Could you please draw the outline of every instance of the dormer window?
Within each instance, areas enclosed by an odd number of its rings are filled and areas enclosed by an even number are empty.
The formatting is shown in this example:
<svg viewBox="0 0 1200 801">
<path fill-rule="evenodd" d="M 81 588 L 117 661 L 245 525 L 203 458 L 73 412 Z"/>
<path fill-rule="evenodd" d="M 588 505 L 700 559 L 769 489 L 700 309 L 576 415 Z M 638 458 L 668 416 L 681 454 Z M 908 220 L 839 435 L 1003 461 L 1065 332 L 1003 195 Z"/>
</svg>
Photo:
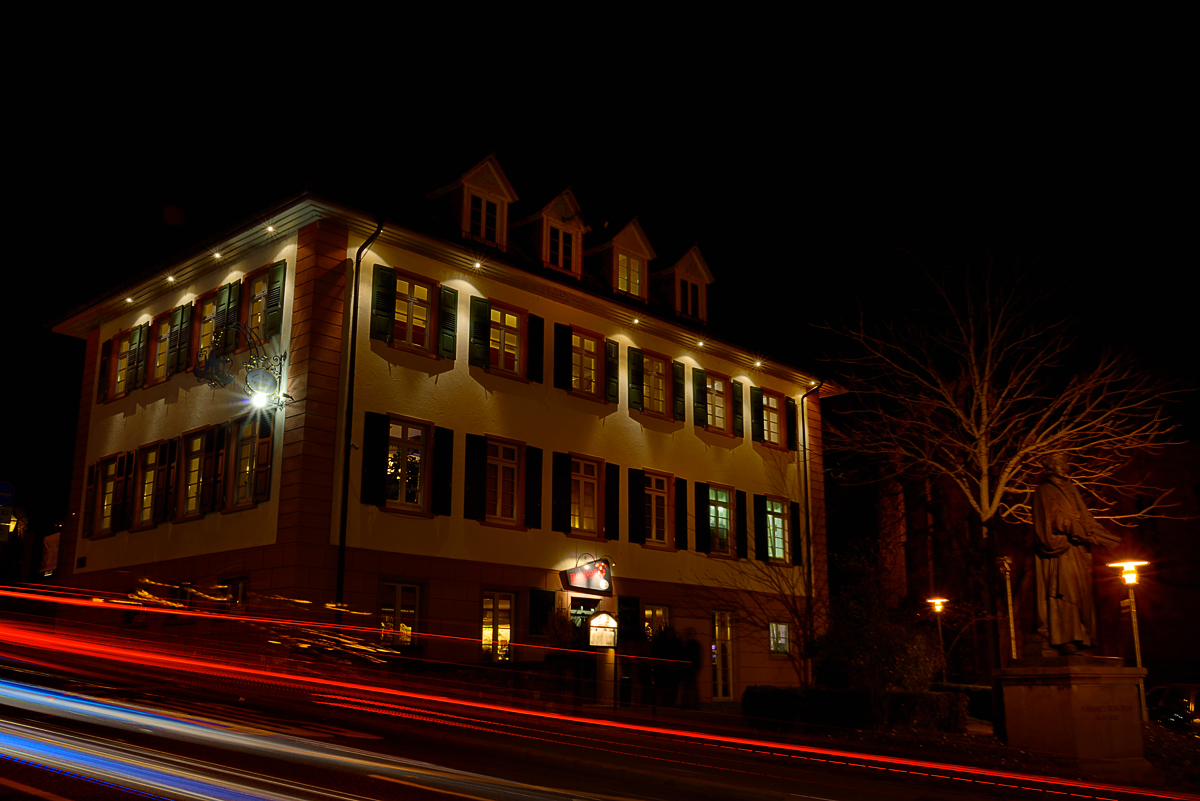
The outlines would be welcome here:
<svg viewBox="0 0 1200 801">
<path fill-rule="evenodd" d="M 468 233 L 472 236 L 491 242 L 497 242 L 498 203 L 472 193 L 470 199 Z"/>
<path fill-rule="evenodd" d="M 617 274 L 616 291 L 643 299 L 643 275 L 644 263 L 642 259 L 623 253 L 617 253 Z"/>
<path fill-rule="evenodd" d="M 680 314 L 696 318 L 704 318 L 700 301 L 700 287 L 697 283 L 681 278 L 679 284 Z"/>
<path fill-rule="evenodd" d="M 547 264 L 552 267 L 573 273 L 577 272 L 574 259 L 575 249 L 575 239 L 573 233 L 560 228 L 550 223 L 548 232 L 549 238 L 547 253 Z"/>
</svg>

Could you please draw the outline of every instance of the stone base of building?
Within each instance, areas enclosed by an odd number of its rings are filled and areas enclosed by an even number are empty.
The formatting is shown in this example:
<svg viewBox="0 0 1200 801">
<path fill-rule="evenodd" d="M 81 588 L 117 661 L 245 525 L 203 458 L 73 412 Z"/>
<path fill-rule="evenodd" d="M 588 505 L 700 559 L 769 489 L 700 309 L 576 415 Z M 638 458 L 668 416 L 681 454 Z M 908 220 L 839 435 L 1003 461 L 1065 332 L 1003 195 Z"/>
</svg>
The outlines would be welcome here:
<svg viewBox="0 0 1200 801">
<path fill-rule="evenodd" d="M 1007 744 L 1020 749 L 1058 754 L 1077 759 L 1081 773 L 1089 778 L 1113 782 L 1154 782 L 1158 773 L 1143 755 L 1143 732 L 1138 685 L 1146 673 L 1145 669 L 1125 667 L 1122 658 L 1079 656 L 1050 657 L 1014 660 L 1011 667 L 997 671 L 1003 697 Z"/>
</svg>

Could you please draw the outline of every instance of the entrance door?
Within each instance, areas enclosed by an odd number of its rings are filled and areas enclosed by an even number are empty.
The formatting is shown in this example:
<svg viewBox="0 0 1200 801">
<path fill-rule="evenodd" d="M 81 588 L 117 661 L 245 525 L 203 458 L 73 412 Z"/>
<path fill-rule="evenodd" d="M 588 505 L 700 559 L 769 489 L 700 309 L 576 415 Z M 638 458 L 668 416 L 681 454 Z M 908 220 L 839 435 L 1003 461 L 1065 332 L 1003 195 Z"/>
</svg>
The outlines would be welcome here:
<svg viewBox="0 0 1200 801">
<path fill-rule="evenodd" d="M 713 700 L 731 700 L 733 684 L 732 647 L 732 613 L 725 611 L 716 611 L 714 615 L 714 632 L 712 650 L 712 666 Z"/>
</svg>

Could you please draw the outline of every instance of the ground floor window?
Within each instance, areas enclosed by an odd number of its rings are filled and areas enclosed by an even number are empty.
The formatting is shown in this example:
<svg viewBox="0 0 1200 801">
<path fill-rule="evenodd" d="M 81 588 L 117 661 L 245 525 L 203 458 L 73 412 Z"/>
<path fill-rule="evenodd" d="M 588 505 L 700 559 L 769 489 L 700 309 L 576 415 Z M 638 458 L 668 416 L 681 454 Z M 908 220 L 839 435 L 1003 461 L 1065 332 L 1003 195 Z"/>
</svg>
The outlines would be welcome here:
<svg viewBox="0 0 1200 801">
<path fill-rule="evenodd" d="M 513 593 L 493 592 L 483 592 L 482 634 L 482 646 L 484 657 L 492 661 L 507 661 L 511 659 L 510 641 L 511 642 L 514 599 Z"/>
<path fill-rule="evenodd" d="M 789 652 L 789 625 L 786 623 L 775 623 L 769 623 L 769 645 L 771 653 L 786 654 Z"/>
<path fill-rule="evenodd" d="M 406 646 L 411 644 L 417 628 L 418 611 L 420 588 L 416 585 L 386 582 L 383 586 L 380 610 L 380 642 L 385 645 L 394 646 Z"/>
<path fill-rule="evenodd" d="M 731 700 L 733 687 L 732 672 L 732 613 L 727 611 L 716 611 L 714 615 L 714 631 L 712 649 L 712 667 L 713 699 L 718 700 Z"/>
<path fill-rule="evenodd" d="M 647 604 L 644 609 L 643 613 L 645 630 L 647 637 L 653 636 L 656 632 L 669 626 L 669 608 L 665 606 Z"/>
</svg>

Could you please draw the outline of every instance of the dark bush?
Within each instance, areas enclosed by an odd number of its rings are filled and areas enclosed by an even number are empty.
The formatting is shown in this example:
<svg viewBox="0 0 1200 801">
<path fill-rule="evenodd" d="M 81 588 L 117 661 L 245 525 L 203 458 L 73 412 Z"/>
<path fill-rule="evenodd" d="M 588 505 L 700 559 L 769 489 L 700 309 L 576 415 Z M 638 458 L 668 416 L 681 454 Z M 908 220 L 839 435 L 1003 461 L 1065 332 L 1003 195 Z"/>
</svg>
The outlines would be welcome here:
<svg viewBox="0 0 1200 801">
<path fill-rule="evenodd" d="M 875 717 L 869 697 L 865 692 L 819 688 L 784 688 L 769 686 L 751 686 L 743 693 L 742 704 L 743 716 L 749 725 L 760 730 L 783 733 L 789 731 L 794 723 L 836 729 L 863 729 L 872 727 Z M 886 725 L 960 733 L 966 730 L 968 695 L 955 692 L 939 692 L 919 693 L 894 692 L 886 694 Z"/>
<path fill-rule="evenodd" d="M 945 683 L 937 683 L 932 686 L 932 690 L 940 692 L 952 692 L 965 694 L 968 699 L 968 716 L 978 719 L 989 721 L 993 721 L 993 690 L 991 686 Z"/>
<path fill-rule="evenodd" d="M 754 729 L 780 733 L 789 731 L 799 715 L 803 690 L 793 687 L 786 688 L 761 685 L 753 685 L 746 688 L 742 697 L 742 710 L 744 719 Z"/>
</svg>

